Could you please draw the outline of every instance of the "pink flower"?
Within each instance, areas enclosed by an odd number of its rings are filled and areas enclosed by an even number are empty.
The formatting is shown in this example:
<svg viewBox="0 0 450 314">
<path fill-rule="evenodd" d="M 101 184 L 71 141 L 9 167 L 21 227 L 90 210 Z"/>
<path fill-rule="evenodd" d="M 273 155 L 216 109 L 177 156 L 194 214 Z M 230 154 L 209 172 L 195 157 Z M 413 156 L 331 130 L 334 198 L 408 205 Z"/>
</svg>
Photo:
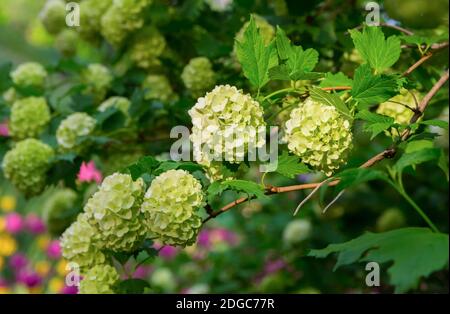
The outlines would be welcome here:
<svg viewBox="0 0 450 314">
<path fill-rule="evenodd" d="M 0 136 L 3 137 L 7 137 L 9 136 L 9 132 L 8 123 L 7 121 L 2 122 L 4 123 L 0 123 Z"/>
<path fill-rule="evenodd" d="M 102 180 L 102 175 L 100 171 L 96 168 L 94 161 L 91 161 L 86 164 L 85 162 L 82 162 L 79 173 L 78 174 L 78 180 L 81 182 L 90 182 L 94 181 L 98 184 L 100 184 Z"/>
<path fill-rule="evenodd" d="M 47 255 L 52 259 L 59 259 L 61 256 L 61 249 L 60 244 L 58 240 L 55 240 L 51 241 L 47 248 Z"/>
<path fill-rule="evenodd" d="M 25 221 L 25 225 L 28 231 L 33 234 L 40 234 L 44 232 L 45 232 L 45 225 L 42 219 L 37 215 L 33 213 L 31 213 L 26 216 Z"/>
<path fill-rule="evenodd" d="M 15 234 L 21 231 L 23 227 L 23 221 L 22 216 L 17 213 L 11 213 L 5 216 L 6 220 L 5 218 L 6 222 L 5 229 L 10 233 Z"/>
<path fill-rule="evenodd" d="M 178 253 L 178 249 L 175 247 L 168 245 L 164 245 L 164 246 L 158 243 L 155 243 L 153 247 L 157 250 L 159 249 L 159 256 L 166 260 L 169 260 L 175 257 Z"/>
</svg>

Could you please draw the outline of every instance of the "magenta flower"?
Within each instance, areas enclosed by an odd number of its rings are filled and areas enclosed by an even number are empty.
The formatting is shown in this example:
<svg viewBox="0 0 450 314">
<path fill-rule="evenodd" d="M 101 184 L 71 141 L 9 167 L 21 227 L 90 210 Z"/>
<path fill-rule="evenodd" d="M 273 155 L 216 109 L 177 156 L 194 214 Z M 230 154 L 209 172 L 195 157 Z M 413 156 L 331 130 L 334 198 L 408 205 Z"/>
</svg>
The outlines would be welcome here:
<svg viewBox="0 0 450 314">
<path fill-rule="evenodd" d="M 42 278 L 36 272 L 27 270 L 24 270 L 20 271 L 17 277 L 17 281 L 22 283 L 28 287 L 30 288 L 38 286 L 42 283 Z"/>
<path fill-rule="evenodd" d="M 85 162 L 82 162 L 78 175 L 78 180 L 81 182 L 91 182 L 95 181 L 98 184 L 100 184 L 102 180 L 102 175 L 100 171 L 96 168 L 94 161 L 91 161 L 86 164 Z"/>
<path fill-rule="evenodd" d="M 264 270 L 265 274 L 269 274 L 274 273 L 286 267 L 287 266 L 284 260 L 282 259 L 278 259 L 276 260 L 268 261 L 265 265 Z"/>
<path fill-rule="evenodd" d="M 5 228 L 8 232 L 14 234 L 18 233 L 22 230 L 23 226 L 23 219 L 21 215 L 17 213 L 11 213 L 7 215 L 6 214 L 5 221 L 6 221 Z"/>
<path fill-rule="evenodd" d="M 62 290 L 61 289 L 61 294 L 77 294 L 78 292 L 78 287 L 76 286 L 64 286 Z"/>
<path fill-rule="evenodd" d="M 5 121 L 1 123 L 0 124 L 0 136 L 3 137 L 7 137 L 9 136 L 9 132 L 8 123 L 9 122 Z"/>
<path fill-rule="evenodd" d="M 51 241 L 47 248 L 47 254 L 49 257 L 50 258 L 55 260 L 60 258 L 61 256 L 61 250 L 60 243 L 58 240 L 55 240 Z"/>
<path fill-rule="evenodd" d="M 147 266 L 144 266 L 142 265 L 137 267 L 133 275 L 133 278 L 138 279 L 143 279 L 147 278 L 147 277 L 151 270 L 151 267 Z"/>
<path fill-rule="evenodd" d="M 168 245 L 163 245 L 159 243 L 156 243 L 153 245 L 154 249 L 159 250 L 159 256 L 166 260 L 168 260 L 172 259 L 178 254 L 178 250 L 176 247 Z"/>
<path fill-rule="evenodd" d="M 42 219 L 37 215 L 33 213 L 31 213 L 26 216 L 25 221 L 25 226 L 28 231 L 33 234 L 40 234 L 44 232 L 45 232 L 46 228 L 44 223 Z"/>
<path fill-rule="evenodd" d="M 10 257 L 9 262 L 10 267 L 16 271 L 19 271 L 26 267 L 28 263 L 27 257 L 22 253 L 17 253 Z"/>
</svg>

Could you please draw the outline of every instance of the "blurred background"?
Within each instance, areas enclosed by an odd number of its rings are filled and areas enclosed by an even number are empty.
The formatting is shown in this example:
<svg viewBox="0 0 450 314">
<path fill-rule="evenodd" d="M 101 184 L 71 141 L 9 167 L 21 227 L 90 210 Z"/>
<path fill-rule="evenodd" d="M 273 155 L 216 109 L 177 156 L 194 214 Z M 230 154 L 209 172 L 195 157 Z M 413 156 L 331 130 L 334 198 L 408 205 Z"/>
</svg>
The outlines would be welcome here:
<svg viewBox="0 0 450 314">
<path fill-rule="evenodd" d="M 270 292 L 293 293 L 392 293 L 394 288 L 387 284 L 387 272 L 382 272 L 381 287 L 373 288 L 366 287 L 364 264 L 357 264 L 343 267 L 333 273 L 335 258 L 317 259 L 305 256 L 308 250 L 349 240 L 367 231 L 380 232 L 406 226 L 424 226 L 423 221 L 395 191 L 381 182 L 372 182 L 348 190 L 343 196 L 326 214 L 322 214 L 322 207 L 329 201 L 325 190 L 304 206 L 300 215 L 293 217 L 292 212 L 306 194 L 302 191 L 273 196 L 267 201 L 252 201 L 235 208 L 207 224 L 200 234 L 197 245 L 183 249 L 166 246 L 160 250 L 159 256 L 151 266 L 140 266 L 133 276 L 149 279 L 155 292 L 189 293 Z M 70 191 L 57 185 L 49 188 L 40 196 L 26 199 L 0 176 L 0 293 L 76 293 L 76 289 L 65 286 L 66 262 L 62 257 L 58 239 L 60 234 L 96 188 L 98 182 L 78 182 L 76 200 Z M 230 2 L 231 9 L 221 14 L 225 16 L 220 38 L 215 39 L 205 36 L 184 42 L 195 46 L 186 48 L 194 55 L 210 54 L 211 57 L 229 54 L 232 48 L 234 35 L 253 12 L 266 18 L 272 25 L 281 24 L 295 41 L 306 47 L 313 47 L 320 52 L 320 62 L 317 70 L 342 72 L 350 75 L 360 60 L 355 56 L 347 30 L 362 24 L 366 14 L 363 1 L 292 1 L 276 0 L 268 1 L 248 0 L 234 1 L 187 1 L 186 14 L 195 14 L 194 23 L 202 23 L 203 30 L 219 16 L 211 3 L 219 5 Z M 15 65 L 27 61 L 35 61 L 47 65 L 54 64 L 63 59 L 55 46 L 55 37 L 47 33 L 38 16 L 46 0 L 1 0 L 0 5 L 0 66 L 9 61 Z M 444 174 L 433 165 L 423 164 L 405 178 L 406 188 L 443 232 L 448 232 L 448 184 Z M 448 1 L 423 1 L 407 0 L 384 6 L 381 0 L 383 20 L 437 35 L 448 34 Z M 358 164 L 388 145 L 387 138 L 371 142 L 363 132 L 355 132 L 356 150 L 349 163 Z M 416 292 L 448 292 L 448 270 L 443 270 L 422 281 Z M 426 89 L 431 86 L 426 77 L 438 73 L 449 57 L 446 48 L 430 67 L 418 70 L 413 77 Z M 74 59 L 83 64 L 106 59 L 90 44 L 79 40 Z M 302 182 L 315 182 L 321 177 L 314 175 L 304 175 L 291 180 L 268 175 L 265 183 L 282 186 Z M 436 98 L 427 114 L 429 118 L 440 117 L 448 120 L 448 100 Z M 146 153 L 164 154 L 170 146 L 170 138 L 165 141 L 144 143 Z M 101 177 L 110 174 L 110 165 L 99 156 L 93 156 L 92 170 Z M 415 51 L 404 53 L 396 68 L 406 70 L 419 56 Z M 242 85 L 244 80 L 235 72 L 221 72 L 223 81 Z M 448 151 L 448 134 L 444 134 L 437 144 Z M 216 207 L 233 200 L 236 196 L 230 192 Z M 6 140 L 1 140 L 0 149 L 2 157 L 7 148 Z M 249 175 L 259 181 L 259 172 L 255 168 Z M 183 41 L 184 30 L 173 41 Z M 385 34 L 398 34 L 395 30 L 385 29 Z M 170 4 L 180 1 L 161 1 Z M 218 49 L 216 39 L 222 44 Z M 168 136 L 162 131 L 160 137 Z"/>
</svg>

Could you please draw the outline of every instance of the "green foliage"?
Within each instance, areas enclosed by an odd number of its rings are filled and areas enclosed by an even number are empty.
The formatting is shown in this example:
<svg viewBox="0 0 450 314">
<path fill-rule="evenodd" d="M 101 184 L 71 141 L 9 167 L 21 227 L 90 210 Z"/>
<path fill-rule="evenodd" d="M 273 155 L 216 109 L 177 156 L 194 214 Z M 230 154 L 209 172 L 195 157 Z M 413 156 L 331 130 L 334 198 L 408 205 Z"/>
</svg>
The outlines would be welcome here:
<svg viewBox="0 0 450 314">
<path fill-rule="evenodd" d="M 293 178 L 297 175 L 306 173 L 310 171 L 307 166 L 300 162 L 300 157 L 293 155 L 289 155 L 288 151 L 283 151 L 281 155 L 278 158 L 278 162 L 276 172 L 288 178 Z"/>
<path fill-rule="evenodd" d="M 366 122 L 364 126 L 364 130 L 371 133 L 371 140 L 379 134 L 384 131 L 389 129 L 394 123 L 394 119 L 390 117 L 373 113 L 367 110 L 362 110 L 357 113 L 355 117 L 358 119 L 364 120 Z"/>
</svg>

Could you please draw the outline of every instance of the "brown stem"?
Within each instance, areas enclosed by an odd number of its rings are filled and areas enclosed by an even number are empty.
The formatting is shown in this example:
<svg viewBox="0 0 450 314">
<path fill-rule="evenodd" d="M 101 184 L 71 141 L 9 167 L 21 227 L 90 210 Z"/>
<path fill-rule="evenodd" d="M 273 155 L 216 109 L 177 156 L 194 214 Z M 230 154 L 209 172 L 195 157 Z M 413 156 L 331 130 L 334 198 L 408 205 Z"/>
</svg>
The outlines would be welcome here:
<svg viewBox="0 0 450 314">
<path fill-rule="evenodd" d="M 428 59 L 432 57 L 433 54 L 431 52 L 424 55 L 416 62 L 405 71 L 402 75 L 403 76 L 407 76 L 409 75 L 422 64 L 428 60 Z"/>
<path fill-rule="evenodd" d="M 325 91 L 343 90 L 350 90 L 351 88 L 351 86 L 338 86 L 334 87 L 322 87 L 321 89 Z"/>
</svg>

